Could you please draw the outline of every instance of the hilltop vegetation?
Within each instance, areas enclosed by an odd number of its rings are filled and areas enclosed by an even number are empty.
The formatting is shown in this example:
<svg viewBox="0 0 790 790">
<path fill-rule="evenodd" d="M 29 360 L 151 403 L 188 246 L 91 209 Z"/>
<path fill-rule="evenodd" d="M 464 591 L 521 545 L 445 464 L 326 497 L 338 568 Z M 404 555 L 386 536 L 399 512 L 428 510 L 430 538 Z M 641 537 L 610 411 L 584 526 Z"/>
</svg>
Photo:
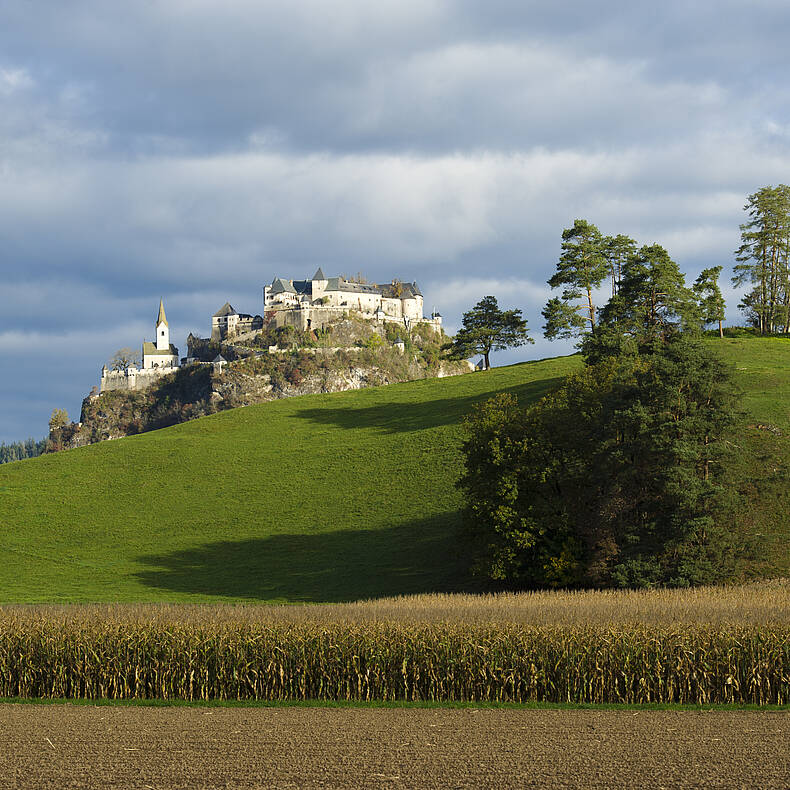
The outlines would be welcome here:
<svg viewBox="0 0 790 790">
<path fill-rule="evenodd" d="M 379 324 L 352 316 L 317 332 L 299 332 L 291 326 L 265 328 L 249 337 L 218 341 L 189 337 L 189 356 L 201 362 L 209 363 L 219 355 L 229 363 L 216 368 L 210 364 L 188 364 L 143 390 L 111 390 L 84 398 L 79 423 L 69 423 L 65 420 L 50 431 L 49 451 L 67 449 L 162 428 L 228 409 L 306 394 L 335 392 L 405 381 L 470 372 L 467 364 L 440 359 L 441 348 L 446 337 L 429 324 L 418 324 L 409 331 L 397 324 Z M 403 349 L 395 346 L 396 341 L 403 341 Z"/>
</svg>

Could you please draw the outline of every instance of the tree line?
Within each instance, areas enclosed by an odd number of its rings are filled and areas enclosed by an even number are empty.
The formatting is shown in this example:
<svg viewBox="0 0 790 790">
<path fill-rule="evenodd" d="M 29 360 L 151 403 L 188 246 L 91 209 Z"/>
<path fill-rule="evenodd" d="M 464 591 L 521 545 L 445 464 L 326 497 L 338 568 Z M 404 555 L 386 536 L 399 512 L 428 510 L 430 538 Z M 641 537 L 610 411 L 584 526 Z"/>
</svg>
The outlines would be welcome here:
<svg viewBox="0 0 790 790">
<path fill-rule="evenodd" d="M 32 438 L 26 439 L 28 440 L 9 443 L 0 443 L 0 464 L 39 456 L 47 451 L 48 447 L 48 439 L 36 440 Z"/>
<path fill-rule="evenodd" d="M 660 244 L 638 246 L 636 241 L 624 235 L 604 236 L 594 224 L 578 218 L 572 227 L 563 231 L 560 257 L 555 272 L 548 282 L 552 289 L 561 289 L 561 295 L 550 298 L 542 312 L 544 336 L 550 340 L 595 336 L 601 342 L 604 335 L 624 337 L 639 331 L 651 333 L 666 325 L 662 317 L 670 314 L 678 316 L 681 326 L 703 328 L 716 323 L 722 338 L 725 303 L 718 282 L 723 267 L 719 266 L 704 269 L 690 288 L 686 288 L 684 275 Z M 445 349 L 450 358 L 459 359 L 478 354 L 483 355 L 483 368 L 489 369 L 491 352 L 534 342 L 520 310 L 501 310 L 495 296 L 486 296 L 464 315 L 461 328 Z M 604 304 L 598 304 L 605 283 L 609 296 Z"/>
<path fill-rule="evenodd" d="M 656 324 L 656 312 L 672 306 L 672 299 L 687 325 L 695 321 L 704 328 L 715 324 L 722 338 L 725 304 L 719 284 L 722 266 L 705 268 L 689 289 L 679 288 L 682 277 L 665 249 L 659 244 L 641 245 L 624 233 L 606 237 L 588 220 L 578 219 L 562 233 L 561 253 L 555 272 L 548 282 L 552 289 L 561 289 L 561 294 L 550 299 L 542 311 L 544 336 L 548 339 L 568 339 L 596 329 L 601 317 L 600 295 L 605 292 L 610 315 L 636 299 L 633 308 L 642 311 L 642 320 Z M 762 335 L 790 332 L 790 185 L 764 186 L 749 196 L 744 207 L 749 220 L 740 225 L 741 244 L 735 252 L 736 263 L 732 283 L 737 287 L 749 286 L 739 305 L 748 323 Z M 520 310 L 501 311 L 495 297 L 487 296 L 463 316 L 462 327 L 447 350 L 453 358 L 482 354 L 484 368 L 490 368 L 490 352 L 532 342 Z"/>
</svg>

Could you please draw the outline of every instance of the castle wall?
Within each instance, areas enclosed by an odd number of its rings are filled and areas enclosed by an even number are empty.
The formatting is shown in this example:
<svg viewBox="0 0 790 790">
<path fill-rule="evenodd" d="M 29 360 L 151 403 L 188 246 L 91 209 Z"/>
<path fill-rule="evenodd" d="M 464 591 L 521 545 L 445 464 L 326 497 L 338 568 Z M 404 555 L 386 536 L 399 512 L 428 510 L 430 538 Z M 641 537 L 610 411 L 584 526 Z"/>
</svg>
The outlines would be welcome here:
<svg viewBox="0 0 790 790">
<path fill-rule="evenodd" d="M 132 367 L 125 371 L 103 371 L 100 382 L 100 392 L 117 390 L 134 391 L 143 390 L 160 380 L 163 376 L 170 375 L 175 372 L 177 368 L 156 368 L 140 369 Z"/>
<path fill-rule="evenodd" d="M 349 312 L 349 307 L 337 308 L 320 306 L 322 307 L 315 307 L 277 310 L 274 315 L 274 324 L 277 328 L 288 325 L 293 326 L 301 331 L 321 329 L 330 324 L 346 317 Z"/>
<path fill-rule="evenodd" d="M 382 304 L 382 296 L 379 294 L 357 293 L 342 291 L 328 291 L 323 295 L 327 298 L 329 306 L 336 307 L 343 307 L 347 309 L 373 313 Z"/>
<path fill-rule="evenodd" d="M 212 317 L 211 339 L 217 341 L 232 337 L 236 337 L 251 332 L 259 330 L 263 327 L 263 320 L 261 316 L 252 316 L 248 317 L 235 314 L 235 315 Z"/>
<path fill-rule="evenodd" d="M 403 310 L 403 315 L 414 321 L 421 321 L 423 316 L 423 297 L 419 296 L 415 296 L 415 297 L 402 300 Z"/>
<path fill-rule="evenodd" d="M 274 326 L 278 328 L 284 326 L 290 325 L 302 331 L 309 329 L 317 330 L 343 319 L 350 313 L 357 313 L 367 320 L 375 320 L 377 316 L 373 314 L 378 306 L 371 311 L 360 311 L 353 307 L 312 306 L 300 308 L 284 309 L 273 312 L 273 318 Z M 422 299 L 392 300 L 409 307 L 406 311 L 406 316 L 415 323 L 424 323 L 435 327 L 439 331 L 441 324 L 441 319 L 435 320 L 422 317 Z M 384 320 L 403 324 L 403 316 L 399 314 L 391 315 L 385 314 Z"/>
</svg>

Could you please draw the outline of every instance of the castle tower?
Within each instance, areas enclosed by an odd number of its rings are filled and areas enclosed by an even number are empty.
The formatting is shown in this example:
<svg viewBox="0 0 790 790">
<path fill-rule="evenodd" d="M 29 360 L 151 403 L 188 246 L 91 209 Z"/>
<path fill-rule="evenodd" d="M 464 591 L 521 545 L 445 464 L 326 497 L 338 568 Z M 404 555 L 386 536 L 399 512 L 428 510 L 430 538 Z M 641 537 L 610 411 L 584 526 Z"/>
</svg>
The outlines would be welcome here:
<svg viewBox="0 0 790 790">
<path fill-rule="evenodd" d="M 156 347 L 157 351 L 169 351 L 170 346 L 169 331 L 169 326 L 166 317 L 162 299 L 160 297 L 160 302 L 159 311 L 156 323 Z"/>
<path fill-rule="evenodd" d="M 314 301 L 322 297 L 326 290 L 328 283 L 327 279 L 323 272 L 321 267 L 319 267 L 312 279 L 311 297 Z"/>
</svg>

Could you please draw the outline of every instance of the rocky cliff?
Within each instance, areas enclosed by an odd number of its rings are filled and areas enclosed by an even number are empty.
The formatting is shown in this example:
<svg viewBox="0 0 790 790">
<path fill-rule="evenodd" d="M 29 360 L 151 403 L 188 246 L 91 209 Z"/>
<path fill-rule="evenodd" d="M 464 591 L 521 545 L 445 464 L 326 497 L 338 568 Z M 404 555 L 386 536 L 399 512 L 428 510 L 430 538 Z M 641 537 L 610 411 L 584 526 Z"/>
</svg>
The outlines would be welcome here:
<svg viewBox="0 0 790 790">
<path fill-rule="evenodd" d="M 220 369 L 215 365 L 199 362 L 182 367 L 147 390 L 138 392 L 112 391 L 87 397 L 83 402 L 80 422 L 62 428 L 52 439 L 55 449 L 65 449 L 157 429 L 227 409 L 306 394 L 336 392 L 424 378 L 448 376 L 469 372 L 469 364 L 439 360 L 435 343 L 403 349 L 383 341 L 370 343 L 368 338 L 365 346 L 340 349 L 317 347 L 238 357 Z"/>
</svg>

